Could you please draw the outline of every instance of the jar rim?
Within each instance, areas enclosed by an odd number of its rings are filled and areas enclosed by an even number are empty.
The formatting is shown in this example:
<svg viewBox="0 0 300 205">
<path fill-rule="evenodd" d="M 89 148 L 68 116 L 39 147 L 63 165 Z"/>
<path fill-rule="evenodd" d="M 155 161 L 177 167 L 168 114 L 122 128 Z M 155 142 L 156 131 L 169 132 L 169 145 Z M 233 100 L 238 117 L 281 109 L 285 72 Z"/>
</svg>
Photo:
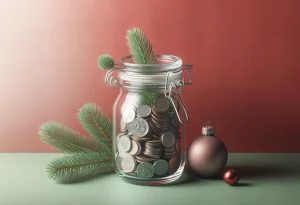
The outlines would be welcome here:
<svg viewBox="0 0 300 205">
<path fill-rule="evenodd" d="M 146 71 L 149 72 L 162 72 L 171 71 L 175 69 L 181 68 L 182 64 L 182 59 L 179 57 L 174 55 L 164 54 L 155 54 L 154 56 L 160 60 L 160 62 L 164 62 L 163 63 L 155 64 L 139 64 L 128 62 L 128 61 L 132 60 L 132 56 L 131 55 L 125 56 L 120 59 L 120 63 L 121 67 L 124 66 L 125 68 L 120 68 L 123 70 L 129 70 L 133 72 L 143 72 L 146 70 L 140 69 L 135 69 L 138 68 L 142 68 L 140 67 L 147 68 L 152 68 Z"/>
</svg>

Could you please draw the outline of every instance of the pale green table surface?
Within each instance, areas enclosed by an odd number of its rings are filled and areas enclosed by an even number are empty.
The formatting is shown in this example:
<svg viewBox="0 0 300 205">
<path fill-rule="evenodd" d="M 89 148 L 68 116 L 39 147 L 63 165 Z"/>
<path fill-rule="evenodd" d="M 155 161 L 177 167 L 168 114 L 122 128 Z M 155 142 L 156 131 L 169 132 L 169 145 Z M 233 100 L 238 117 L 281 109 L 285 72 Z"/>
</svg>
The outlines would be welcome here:
<svg viewBox="0 0 300 205">
<path fill-rule="evenodd" d="M 175 205 L 179 204 L 190 205 L 206 205 L 210 204 L 237 205 L 260 204 L 269 205 L 300 205 L 300 154 L 229 154 L 228 166 L 233 167 L 241 172 L 240 186 L 229 186 L 221 180 L 202 179 L 198 178 L 190 182 L 169 186 L 146 186 L 134 185 L 124 182 L 114 174 L 103 175 L 89 181 L 73 184 L 58 184 L 48 178 L 45 171 L 45 167 L 48 162 L 60 154 L 40 153 L 31 154 L 17 153 L 15 154 L 0 154 L 0 205 L 84 205 L 130 205 Z"/>
</svg>

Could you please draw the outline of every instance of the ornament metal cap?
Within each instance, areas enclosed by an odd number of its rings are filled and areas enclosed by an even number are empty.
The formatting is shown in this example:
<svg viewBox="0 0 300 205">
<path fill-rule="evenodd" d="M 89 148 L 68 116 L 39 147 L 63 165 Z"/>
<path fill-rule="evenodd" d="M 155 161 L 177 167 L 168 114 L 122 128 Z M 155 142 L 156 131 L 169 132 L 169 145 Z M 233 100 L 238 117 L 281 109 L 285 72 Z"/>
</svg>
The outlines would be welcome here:
<svg viewBox="0 0 300 205">
<path fill-rule="evenodd" d="M 206 126 L 203 126 L 202 129 L 202 135 L 210 136 L 214 136 L 214 128 L 208 124 L 210 124 L 210 123 L 208 120 L 206 123 Z"/>
</svg>

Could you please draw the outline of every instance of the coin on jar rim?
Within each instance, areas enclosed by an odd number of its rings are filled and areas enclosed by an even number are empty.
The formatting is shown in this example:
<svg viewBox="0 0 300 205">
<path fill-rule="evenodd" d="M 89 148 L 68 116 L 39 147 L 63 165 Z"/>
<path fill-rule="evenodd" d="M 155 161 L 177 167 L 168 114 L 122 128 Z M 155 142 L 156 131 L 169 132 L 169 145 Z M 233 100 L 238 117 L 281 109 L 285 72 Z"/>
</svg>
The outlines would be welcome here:
<svg viewBox="0 0 300 205">
<path fill-rule="evenodd" d="M 136 161 L 132 156 L 128 155 L 123 157 L 122 156 L 121 165 L 121 166 L 124 172 L 133 172 L 135 170 L 136 166 Z"/>
<path fill-rule="evenodd" d="M 174 146 L 176 139 L 175 135 L 171 132 L 166 132 L 162 135 L 161 139 L 162 143 L 165 147 L 170 147 Z"/>
<path fill-rule="evenodd" d="M 154 103 L 154 107 L 156 111 L 160 113 L 161 112 L 166 112 L 169 108 L 170 106 L 169 101 L 168 99 L 164 97 L 159 97 L 161 98 L 157 98 Z"/>
<path fill-rule="evenodd" d="M 150 116 L 151 112 L 151 108 L 147 105 L 141 105 L 137 108 L 137 112 L 139 116 L 144 118 Z"/>
<path fill-rule="evenodd" d="M 157 160 L 154 164 L 154 170 L 155 174 L 159 175 L 163 175 L 167 173 L 169 168 L 169 165 L 167 161 L 163 160 Z"/>
<path fill-rule="evenodd" d="M 122 150 L 125 150 L 123 151 L 128 152 L 131 148 L 131 141 L 128 135 L 122 135 L 124 136 L 120 136 L 118 140 L 118 147 L 120 146 Z"/>
<path fill-rule="evenodd" d="M 134 119 L 129 125 L 128 123 L 128 128 L 129 132 L 130 132 L 134 135 L 132 136 L 139 137 L 145 137 L 149 132 L 149 125 L 147 121 L 145 119 L 141 118 L 138 118 Z"/>
<path fill-rule="evenodd" d="M 150 179 L 154 174 L 154 168 L 152 164 L 147 162 L 142 162 L 144 163 L 140 163 L 137 168 L 137 174 L 140 178 L 145 179 Z"/>
<path fill-rule="evenodd" d="M 122 116 L 123 120 L 127 123 L 131 122 L 135 119 L 136 115 L 135 110 L 131 107 L 127 107 L 123 112 Z"/>
</svg>

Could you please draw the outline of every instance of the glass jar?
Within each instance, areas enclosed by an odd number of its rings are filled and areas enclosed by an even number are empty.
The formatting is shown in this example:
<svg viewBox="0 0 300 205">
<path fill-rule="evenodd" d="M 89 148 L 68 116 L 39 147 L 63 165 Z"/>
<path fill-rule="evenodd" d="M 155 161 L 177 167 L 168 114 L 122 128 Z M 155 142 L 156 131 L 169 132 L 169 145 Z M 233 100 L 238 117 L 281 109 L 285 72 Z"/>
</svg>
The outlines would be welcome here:
<svg viewBox="0 0 300 205">
<path fill-rule="evenodd" d="M 119 67 L 108 71 L 105 78 L 105 82 L 111 86 L 116 86 L 120 87 L 120 92 L 113 106 L 113 161 L 116 174 L 129 183 L 138 184 L 147 184 L 156 185 L 172 183 L 179 179 L 183 172 L 186 161 L 185 145 L 186 141 L 185 131 L 185 127 L 188 120 L 188 114 L 185 105 L 181 98 L 181 91 L 186 84 L 191 84 L 191 77 L 190 73 L 191 65 L 182 65 L 182 61 L 179 57 L 171 55 L 156 55 L 157 64 L 135 64 L 130 56 L 123 57 L 117 65 Z M 189 80 L 185 83 L 183 72 L 186 69 Z M 113 72 L 116 72 L 116 77 L 112 77 Z"/>
</svg>

